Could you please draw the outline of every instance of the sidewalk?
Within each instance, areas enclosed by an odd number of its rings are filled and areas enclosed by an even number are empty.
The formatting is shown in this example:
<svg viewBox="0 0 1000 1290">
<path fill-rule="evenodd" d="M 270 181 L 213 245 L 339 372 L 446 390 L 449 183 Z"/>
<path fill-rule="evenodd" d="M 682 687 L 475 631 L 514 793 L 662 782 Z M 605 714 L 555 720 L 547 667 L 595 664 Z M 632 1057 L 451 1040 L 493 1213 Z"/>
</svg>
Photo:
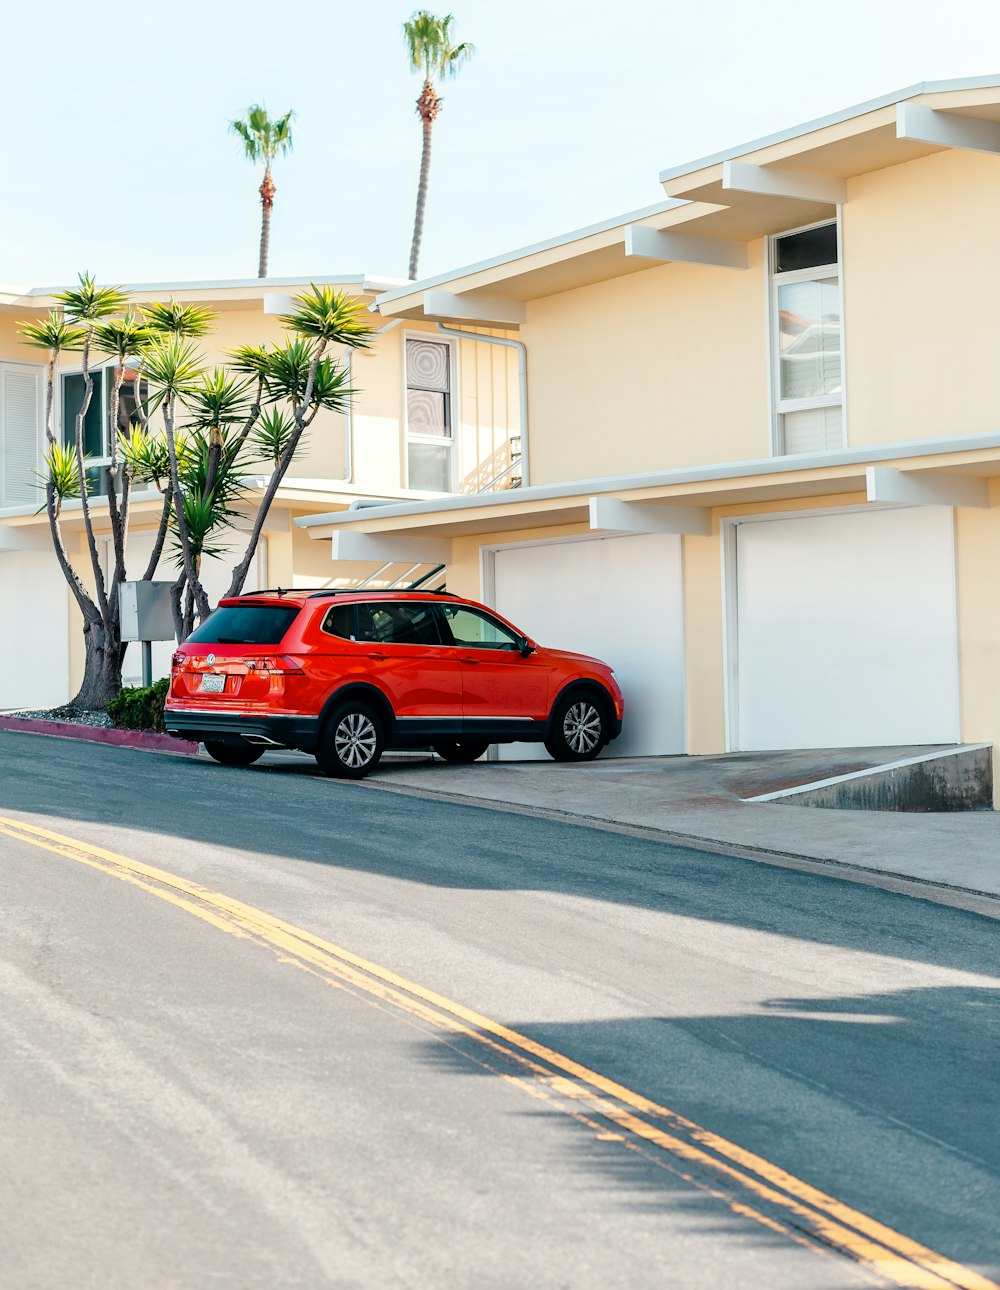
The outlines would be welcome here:
<svg viewBox="0 0 1000 1290">
<path fill-rule="evenodd" d="M 702 845 L 718 843 L 777 860 L 790 858 L 823 862 L 993 897 L 1000 897 L 1000 812 L 911 813 L 843 810 L 741 801 L 743 797 L 892 760 L 892 755 L 911 750 L 868 749 L 818 753 L 731 754 L 727 756 L 605 759 L 583 765 L 556 764 L 548 761 L 480 763 L 460 767 L 434 762 L 387 762 L 365 783 L 384 788 L 460 797 L 500 806 L 526 807 L 564 817 L 654 830 L 679 843 Z"/>
</svg>

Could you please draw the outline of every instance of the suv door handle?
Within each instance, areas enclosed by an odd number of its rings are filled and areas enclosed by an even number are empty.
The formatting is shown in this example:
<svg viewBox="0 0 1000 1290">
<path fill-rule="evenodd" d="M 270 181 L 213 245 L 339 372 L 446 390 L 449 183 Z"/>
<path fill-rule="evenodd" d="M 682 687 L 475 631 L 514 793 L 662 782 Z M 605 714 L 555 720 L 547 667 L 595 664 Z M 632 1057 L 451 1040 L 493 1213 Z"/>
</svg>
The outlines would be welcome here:
<svg viewBox="0 0 1000 1290">
<path fill-rule="evenodd" d="M 368 658 L 376 660 L 383 660 L 387 657 L 383 652 L 371 651 L 368 654 Z"/>
<path fill-rule="evenodd" d="M 478 664 L 479 660 L 474 656 L 470 656 L 466 655 L 460 657 L 460 661 L 466 664 Z"/>
</svg>

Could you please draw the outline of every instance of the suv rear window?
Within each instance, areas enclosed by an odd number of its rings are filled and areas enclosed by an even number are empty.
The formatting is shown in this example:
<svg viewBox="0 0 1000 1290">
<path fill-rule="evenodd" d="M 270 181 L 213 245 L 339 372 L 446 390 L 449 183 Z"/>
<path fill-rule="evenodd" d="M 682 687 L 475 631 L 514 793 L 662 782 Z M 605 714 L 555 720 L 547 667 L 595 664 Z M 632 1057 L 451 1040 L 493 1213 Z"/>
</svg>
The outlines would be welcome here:
<svg viewBox="0 0 1000 1290">
<path fill-rule="evenodd" d="M 299 613 L 299 606 L 240 605 L 236 606 L 224 606 L 216 610 L 193 632 L 187 641 L 198 643 L 267 645 L 278 645 Z"/>
</svg>

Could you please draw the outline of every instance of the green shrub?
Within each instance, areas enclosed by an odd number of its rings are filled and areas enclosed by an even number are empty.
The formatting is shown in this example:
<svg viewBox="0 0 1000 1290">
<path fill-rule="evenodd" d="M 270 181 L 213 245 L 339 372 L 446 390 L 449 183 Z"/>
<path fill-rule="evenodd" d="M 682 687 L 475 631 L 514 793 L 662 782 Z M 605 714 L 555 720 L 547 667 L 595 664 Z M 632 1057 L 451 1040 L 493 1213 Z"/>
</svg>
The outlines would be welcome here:
<svg viewBox="0 0 1000 1290">
<path fill-rule="evenodd" d="M 162 678 L 149 687 L 125 687 L 108 703 L 107 711 L 115 726 L 131 730 L 161 732 L 165 731 L 164 716 L 164 704 L 169 685 L 169 678 Z"/>
</svg>

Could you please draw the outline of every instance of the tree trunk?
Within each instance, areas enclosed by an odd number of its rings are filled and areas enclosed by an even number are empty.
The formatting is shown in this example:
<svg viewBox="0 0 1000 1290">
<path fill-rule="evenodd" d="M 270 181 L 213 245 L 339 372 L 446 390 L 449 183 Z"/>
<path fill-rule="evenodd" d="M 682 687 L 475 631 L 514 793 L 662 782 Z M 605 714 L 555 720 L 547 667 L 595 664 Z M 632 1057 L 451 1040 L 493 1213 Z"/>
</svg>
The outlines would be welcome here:
<svg viewBox="0 0 1000 1290">
<path fill-rule="evenodd" d="M 276 190 L 269 167 L 265 172 L 264 178 L 259 190 L 261 199 L 262 212 L 258 275 L 259 279 L 267 276 L 271 214 Z"/>
<path fill-rule="evenodd" d="M 85 659 L 83 680 L 80 689 L 71 702 L 72 706 L 87 710 L 104 710 L 109 701 L 117 695 L 122 685 L 122 669 L 125 646 L 110 639 L 99 616 L 88 615 L 84 624 Z"/>
<path fill-rule="evenodd" d="M 424 84 L 422 92 L 417 102 L 417 113 L 421 116 L 423 131 L 423 144 L 413 236 L 410 255 L 408 275 L 411 280 L 415 280 L 417 276 L 424 220 L 431 154 L 432 127 L 440 108 L 441 101 L 437 95 L 429 78 Z"/>
</svg>

